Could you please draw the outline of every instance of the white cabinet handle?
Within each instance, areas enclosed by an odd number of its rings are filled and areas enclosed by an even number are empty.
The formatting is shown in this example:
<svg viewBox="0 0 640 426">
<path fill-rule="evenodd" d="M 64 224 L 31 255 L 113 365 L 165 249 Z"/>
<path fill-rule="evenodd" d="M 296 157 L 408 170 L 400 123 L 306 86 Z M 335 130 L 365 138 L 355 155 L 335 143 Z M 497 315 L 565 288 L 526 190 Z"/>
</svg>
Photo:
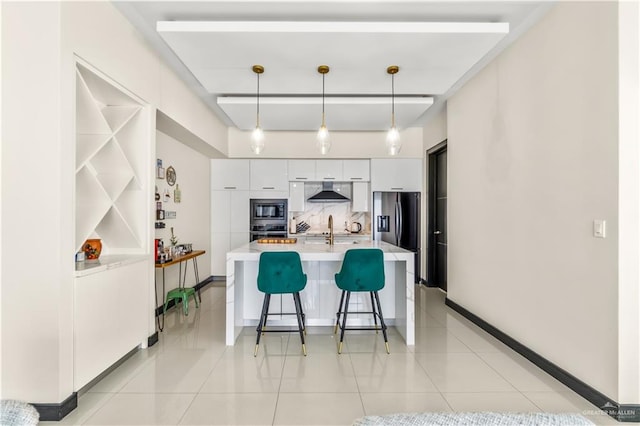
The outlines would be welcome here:
<svg viewBox="0 0 640 426">
<path fill-rule="evenodd" d="M 364 178 L 360 177 L 351 177 L 350 180 L 361 180 Z"/>
<path fill-rule="evenodd" d="M 306 180 L 309 178 L 303 177 L 295 177 L 295 180 Z"/>
<path fill-rule="evenodd" d="M 271 186 L 267 187 L 262 187 L 262 189 L 275 189 L 275 187 Z"/>
<path fill-rule="evenodd" d="M 225 186 L 224 189 L 236 189 L 236 187 L 234 186 Z"/>
<path fill-rule="evenodd" d="M 403 190 L 403 187 L 392 187 L 389 189 L 394 190 Z"/>
</svg>

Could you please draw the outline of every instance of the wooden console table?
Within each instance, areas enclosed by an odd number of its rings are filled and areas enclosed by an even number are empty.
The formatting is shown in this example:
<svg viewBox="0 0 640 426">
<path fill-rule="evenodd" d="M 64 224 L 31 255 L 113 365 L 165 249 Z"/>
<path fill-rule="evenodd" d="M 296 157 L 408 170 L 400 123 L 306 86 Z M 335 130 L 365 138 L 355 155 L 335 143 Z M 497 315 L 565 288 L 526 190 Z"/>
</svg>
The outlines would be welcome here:
<svg viewBox="0 0 640 426">
<path fill-rule="evenodd" d="M 165 282 L 165 269 L 170 266 L 177 264 L 179 265 L 178 286 L 179 290 L 185 288 L 188 261 L 192 259 L 196 284 L 200 283 L 197 261 L 197 257 L 206 253 L 206 250 L 195 250 L 189 253 L 174 256 L 172 260 L 162 263 L 155 263 L 155 269 L 162 269 L 162 292 L 163 296 L 162 305 L 163 309 L 162 316 L 162 324 L 160 323 L 159 314 L 157 317 L 157 322 L 159 331 L 163 331 L 164 325 L 164 308 L 166 295 Z M 200 303 L 201 301 L 201 296 L 199 288 L 197 292 Z M 157 284 L 156 287 L 156 306 L 157 304 Z M 184 272 L 183 274 L 182 265 L 184 261 Z"/>
</svg>

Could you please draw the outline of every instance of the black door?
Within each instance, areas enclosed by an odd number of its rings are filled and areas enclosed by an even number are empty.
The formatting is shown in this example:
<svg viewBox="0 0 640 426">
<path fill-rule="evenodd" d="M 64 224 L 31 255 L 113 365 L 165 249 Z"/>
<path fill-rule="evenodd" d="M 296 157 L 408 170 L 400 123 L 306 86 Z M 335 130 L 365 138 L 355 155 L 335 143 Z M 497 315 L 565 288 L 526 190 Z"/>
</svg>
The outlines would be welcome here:
<svg viewBox="0 0 640 426">
<path fill-rule="evenodd" d="M 435 150 L 428 153 L 429 157 L 429 236 L 429 261 L 428 282 L 429 286 L 438 287 L 445 291 L 447 290 L 447 173 L 447 151 L 446 142 L 438 145 Z"/>
</svg>

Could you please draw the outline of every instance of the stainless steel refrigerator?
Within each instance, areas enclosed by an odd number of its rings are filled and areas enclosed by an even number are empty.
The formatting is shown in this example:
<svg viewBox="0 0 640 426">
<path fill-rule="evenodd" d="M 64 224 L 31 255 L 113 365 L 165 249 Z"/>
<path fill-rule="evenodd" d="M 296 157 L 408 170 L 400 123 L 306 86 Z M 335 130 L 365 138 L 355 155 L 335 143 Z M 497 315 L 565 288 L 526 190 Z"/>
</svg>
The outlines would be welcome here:
<svg viewBox="0 0 640 426">
<path fill-rule="evenodd" d="M 374 225 L 373 234 L 374 240 L 380 240 L 400 247 L 415 253 L 415 279 L 417 284 L 420 280 L 420 210 L 420 192 L 373 192 L 373 199 Z"/>
</svg>

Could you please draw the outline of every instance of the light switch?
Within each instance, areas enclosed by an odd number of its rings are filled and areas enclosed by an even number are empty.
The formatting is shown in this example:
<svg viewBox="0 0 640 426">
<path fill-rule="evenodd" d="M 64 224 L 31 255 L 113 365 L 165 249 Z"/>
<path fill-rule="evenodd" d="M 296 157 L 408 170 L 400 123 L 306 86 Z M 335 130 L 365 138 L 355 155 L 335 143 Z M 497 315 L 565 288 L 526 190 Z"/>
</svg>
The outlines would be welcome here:
<svg viewBox="0 0 640 426">
<path fill-rule="evenodd" d="M 593 225 L 593 236 L 597 238 L 605 238 L 606 234 L 606 221 L 604 220 L 594 220 Z"/>
</svg>

